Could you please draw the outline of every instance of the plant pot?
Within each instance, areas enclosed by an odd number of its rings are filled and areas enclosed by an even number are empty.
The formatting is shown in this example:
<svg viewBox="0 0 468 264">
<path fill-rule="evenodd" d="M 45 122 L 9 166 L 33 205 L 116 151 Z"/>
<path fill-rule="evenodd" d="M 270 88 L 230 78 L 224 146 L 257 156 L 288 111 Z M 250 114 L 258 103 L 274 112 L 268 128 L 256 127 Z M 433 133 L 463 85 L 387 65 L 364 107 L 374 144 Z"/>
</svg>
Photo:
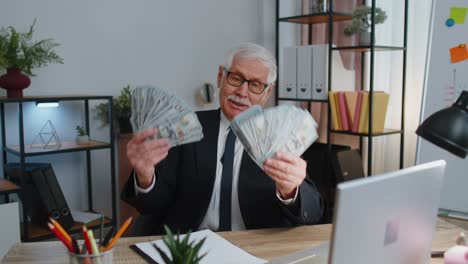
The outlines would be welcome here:
<svg viewBox="0 0 468 264">
<path fill-rule="evenodd" d="M 119 131 L 120 134 L 125 134 L 132 133 L 132 127 L 130 121 L 130 116 L 124 116 L 126 117 L 121 117 L 118 119 Z"/>
<path fill-rule="evenodd" d="M 30 78 L 22 73 L 20 69 L 16 68 L 7 69 L 7 73 L 1 76 L 0 77 L 0 87 L 1 87 L 7 90 L 7 98 L 22 98 L 23 94 L 22 90 L 28 87 L 31 83 Z"/>
<path fill-rule="evenodd" d="M 363 31 L 359 33 L 359 45 L 362 46 L 367 46 L 371 45 L 371 33 L 367 31 Z"/>
<path fill-rule="evenodd" d="M 77 136 L 76 139 L 76 143 L 79 145 L 85 145 L 89 143 L 89 136 L 87 135 L 83 135 L 85 136 Z"/>
</svg>

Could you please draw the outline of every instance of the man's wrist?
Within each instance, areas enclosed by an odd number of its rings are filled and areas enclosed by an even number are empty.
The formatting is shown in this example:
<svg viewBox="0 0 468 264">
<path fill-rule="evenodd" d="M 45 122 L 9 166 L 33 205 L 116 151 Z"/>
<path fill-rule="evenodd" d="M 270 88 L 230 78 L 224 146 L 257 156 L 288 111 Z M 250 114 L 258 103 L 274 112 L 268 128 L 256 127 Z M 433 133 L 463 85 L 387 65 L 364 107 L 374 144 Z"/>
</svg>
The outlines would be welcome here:
<svg viewBox="0 0 468 264">
<path fill-rule="evenodd" d="M 139 188 L 145 189 L 151 186 L 154 180 L 154 174 L 150 177 L 140 177 L 144 180 L 140 179 L 139 175 L 135 170 L 135 175 L 136 183 Z"/>
</svg>

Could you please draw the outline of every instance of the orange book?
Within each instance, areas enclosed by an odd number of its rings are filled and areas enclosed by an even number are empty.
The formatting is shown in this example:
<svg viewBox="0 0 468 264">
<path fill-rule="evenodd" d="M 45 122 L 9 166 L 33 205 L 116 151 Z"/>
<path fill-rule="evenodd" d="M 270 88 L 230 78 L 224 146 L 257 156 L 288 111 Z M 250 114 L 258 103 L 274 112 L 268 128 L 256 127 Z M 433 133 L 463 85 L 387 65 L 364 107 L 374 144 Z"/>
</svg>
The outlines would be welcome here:
<svg viewBox="0 0 468 264">
<path fill-rule="evenodd" d="M 356 110 L 356 108 L 358 93 L 357 91 L 348 91 L 344 92 L 344 93 L 347 111 L 349 115 L 349 119 L 350 127 L 352 127 L 354 120 L 354 114 Z"/>
</svg>

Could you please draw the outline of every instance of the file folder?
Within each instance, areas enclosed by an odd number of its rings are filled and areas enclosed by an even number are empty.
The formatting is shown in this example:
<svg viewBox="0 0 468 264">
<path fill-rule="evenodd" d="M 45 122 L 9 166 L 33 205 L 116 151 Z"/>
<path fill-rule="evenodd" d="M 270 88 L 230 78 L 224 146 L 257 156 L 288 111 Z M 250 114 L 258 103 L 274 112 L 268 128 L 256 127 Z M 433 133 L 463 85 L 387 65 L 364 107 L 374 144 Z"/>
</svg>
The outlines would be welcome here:
<svg viewBox="0 0 468 264">
<path fill-rule="evenodd" d="M 311 88 L 312 82 L 312 46 L 298 46 L 297 59 L 297 99 L 312 99 L 312 92 Z"/>
<path fill-rule="evenodd" d="M 312 45 L 312 99 L 317 100 L 327 100 L 328 92 L 328 45 Z"/>
<path fill-rule="evenodd" d="M 283 75 L 282 84 L 279 88 L 279 98 L 295 99 L 297 95 L 296 90 L 297 92 L 297 47 L 285 47 L 283 50 Z"/>
</svg>

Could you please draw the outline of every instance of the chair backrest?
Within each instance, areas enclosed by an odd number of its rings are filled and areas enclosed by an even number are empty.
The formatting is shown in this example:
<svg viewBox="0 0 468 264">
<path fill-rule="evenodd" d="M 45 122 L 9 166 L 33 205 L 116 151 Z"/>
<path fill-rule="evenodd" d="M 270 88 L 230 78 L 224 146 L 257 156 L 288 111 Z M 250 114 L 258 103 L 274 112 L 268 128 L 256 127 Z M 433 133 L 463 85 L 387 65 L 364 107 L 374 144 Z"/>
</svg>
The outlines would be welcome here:
<svg viewBox="0 0 468 264">
<path fill-rule="evenodd" d="M 4 255 L 9 251 L 12 246 L 20 241 L 20 228 L 19 223 L 20 221 L 19 216 L 19 212 L 18 203 L 8 203 L 6 204 L 0 204 L 0 214 L 1 218 L 0 233 L 0 260 L 3 259 Z"/>
<path fill-rule="evenodd" d="M 365 177 L 361 156 L 358 150 L 355 149 L 351 150 L 346 150 L 337 152 L 332 158 L 332 164 L 337 183 L 341 182 L 360 178 Z"/>
</svg>

